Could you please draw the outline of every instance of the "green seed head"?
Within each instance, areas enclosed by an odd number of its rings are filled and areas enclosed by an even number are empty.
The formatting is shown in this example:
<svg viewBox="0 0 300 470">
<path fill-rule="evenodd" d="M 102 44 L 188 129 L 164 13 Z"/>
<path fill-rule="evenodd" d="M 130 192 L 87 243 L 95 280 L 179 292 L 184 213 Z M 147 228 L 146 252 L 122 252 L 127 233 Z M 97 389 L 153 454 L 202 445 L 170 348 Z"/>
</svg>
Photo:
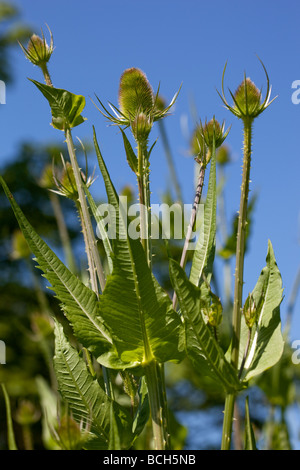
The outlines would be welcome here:
<svg viewBox="0 0 300 470">
<path fill-rule="evenodd" d="M 276 97 L 270 101 L 271 89 L 267 71 L 261 60 L 259 59 L 264 70 L 267 83 L 266 93 L 264 99 L 262 97 L 262 93 L 251 80 L 244 75 L 244 79 L 234 94 L 229 90 L 233 103 L 232 105 L 229 104 L 225 96 L 224 87 L 224 79 L 226 67 L 226 64 L 223 71 L 222 82 L 222 94 L 218 93 L 226 108 L 232 112 L 236 117 L 240 118 L 244 121 L 250 122 L 258 116 L 273 102 Z"/>
<path fill-rule="evenodd" d="M 261 104 L 261 93 L 253 82 L 249 78 L 245 78 L 239 86 L 236 91 L 234 95 L 234 108 L 244 116 L 255 117 L 257 112 L 260 108 Z"/>
<path fill-rule="evenodd" d="M 132 122 L 141 113 L 149 115 L 153 109 L 154 103 L 154 97 L 152 89 L 146 75 L 139 68 L 129 68 L 123 72 L 120 80 L 119 93 L 119 105 L 121 113 Z"/>
<path fill-rule="evenodd" d="M 51 31 L 49 29 L 51 38 L 50 45 L 48 45 L 42 31 L 42 37 L 35 34 L 32 35 L 30 39 L 26 48 L 20 44 L 23 51 L 28 60 L 30 60 L 33 64 L 43 68 L 47 63 L 49 61 L 54 49 L 53 44 L 53 39 Z"/>
<path fill-rule="evenodd" d="M 223 137 L 224 125 L 221 126 L 218 121 L 213 118 L 213 119 L 206 123 L 202 130 L 203 135 L 205 142 L 209 149 L 212 149 L 215 141 L 215 148 L 218 148 L 223 143 L 224 139 Z"/>
<path fill-rule="evenodd" d="M 25 259 L 29 257 L 31 253 L 31 252 L 25 238 L 23 234 L 20 230 L 16 230 L 13 234 L 12 243 L 12 258 L 15 259 Z"/>
<path fill-rule="evenodd" d="M 54 184 L 53 173 L 53 168 L 51 164 L 50 164 L 45 167 L 41 177 L 39 181 L 39 184 L 42 188 L 49 189 L 53 188 Z"/>
</svg>

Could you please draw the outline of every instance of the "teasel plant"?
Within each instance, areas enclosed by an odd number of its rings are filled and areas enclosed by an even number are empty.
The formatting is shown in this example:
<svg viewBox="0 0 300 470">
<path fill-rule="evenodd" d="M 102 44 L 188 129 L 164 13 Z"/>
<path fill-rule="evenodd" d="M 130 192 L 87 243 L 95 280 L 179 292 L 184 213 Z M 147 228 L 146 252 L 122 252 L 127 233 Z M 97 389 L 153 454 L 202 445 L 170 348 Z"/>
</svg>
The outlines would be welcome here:
<svg viewBox="0 0 300 470">
<path fill-rule="evenodd" d="M 79 215 L 87 257 L 89 280 L 85 283 L 61 261 L 30 224 L 1 176 L 0 181 L 31 252 L 58 299 L 73 335 L 74 345 L 59 318 L 54 318 L 55 353 L 53 360 L 59 392 L 77 426 L 76 448 L 120 450 L 132 448 L 149 421 L 153 437 L 149 447 L 158 450 L 172 449 L 164 367 L 169 362 L 176 364 L 188 358 L 196 374 L 207 375 L 226 396 L 221 449 L 230 449 L 234 405 L 237 395 L 248 387 L 251 380 L 278 362 L 283 350 L 279 307 L 282 299 L 282 284 L 272 245 L 269 240 L 265 267 L 261 271 L 256 285 L 242 307 L 242 297 L 245 233 L 250 175 L 252 125 L 255 118 L 270 104 L 269 81 L 267 74 L 267 94 L 264 100 L 254 84 L 246 77 L 233 98 L 232 107 L 226 100 L 223 87 L 225 68 L 223 75 L 221 98 L 226 107 L 242 120 L 244 127 L 244 163 L 237 240 L 232 343 L 228 351 L 224 351 L 218 339 L 218 329 L 222 321 L 222 301 L 211 289 L 216 242 L 216 212 L 217 204 L 216 151 L 230 132 L 214 118 L 200 126 L 197 155 L 199 166 L 198 184 L 186 240 L 188 245 L 201 198 L 205 174 L 209 165 L 209 172 L 202 224 L 192 257 L 190 273 L 186 272 L 186 246 L 179 262 L 168 253 L 170 279 L 177 301 L 173 300 L 154 276 L 152 264 L 150 163 L 155 143 L 149 144 L 153 125 L 166 117 L 177 99 L 179 90 L 167 107 L 158 106 L 159 87 L 155 94 L 144 72 L 134 67 L 125 70 L 120 77 L 118 107 L 110 103 L 106 107 L 96 94 L 98 109 L 108 122 L 119 129 L 128 165 L 136 176 L 139 200 L 139 232 L 137 237 L 130 237 L 128 221 L 100 148 L 94 125 L 93 142 L 109 205 L 114 210 L 108 224 L 89 191 L 94 178 L 79 168 L 72 130 L 86 121 L 82 114 L 85 107 L 85 97 L 54 87 L 48 69 L 48 63 L 54 50 L 52 32 L 49 46 L 43 37 L 32 36 L 27 48 L 22 47 L 27 58 L 41 69 L 45 83 L 30 80 L 43 94 L 50 106 L 53 127 L 62 132 L 67 146 L 69 161 L 62 160 L 63 174 L 55 173 L 56 194 L 73 199 Z M 247 398 L 246 403 L 246 449 L 256 448 Z M 129 398 L 127 406 L 117 400 L 114 392 L 118 373 Z M 106 264 L 100 256 L 92 222 L 96 222 L 103 245 Z M 115 236 L 111 238 L 108 231 L 115 228 Z"/>
<path fill-rule="evenodd" d="M 119 90 L 119 108 L 109 103 L 110 112 L 96 95 L 100 106 L 99 110 L 110 123 L 118 126 L 122 134 L 127 160 L 131 170 L 135 173 L 137 180 L 140 210 L 140 239 L 145 253 L 148 266 L 152 271 L 151 215 L 150 162 L 150 156 L 156 142 L 156 140 L 149 149 L 148 139 L 154 123 L 162 121 L 164 117 L 168 115 L 178 96 L 180 87 L 168 106 L 162 106 L 159 97 L 159 87 L 155 95 L 144 71 L 133 67 L 124 71 L 120 79 Z M 170 438 L 164 374 L 164 365 L 151 360 L 151 353 L 146 349 L 145 361 L 149 365 L 145 366 L 145 373 L 148 390 L 155 447 L 159 449 L 170 449 Z M 124 130 L 129 128 L 136 144 L 136 154 Z"/>
<path fill-rule="evenodd" d="M 276 97 L 270 100 L 271 90 L 267 70 L 259 58 L 265 73 L 267 84 L 267 90 L 264 98 L 262 98 L 262 91 L 258 89 L 251 79 L 244 74 L 244 78 L 234 94 L 229 90 L 230 95 L 233 101 L 232 105 L 229 104 L 225 96 L 224 87 L 224 80 L 227 63 L 224 68 L 222 79 L 222 93 L 218 93 L 225 107 L 235 116 L 242 121 L 243 125 L 244 142 L 243 147 L 243 165 L 241 191 L 237 233 L 236 256 L 233 311 L 232 322 L 232 339 L 231 362 L 235 368 L 239 367 L 240 340 L 241 334 L 241 319 L 243 310 L 242 306 L 244 277 L 244 263 L 248 200 L 250 180 L 250 175 L 252 148 L 252 137 L 254 120 L 274 101 Z M 224 417 L 224 423 L 222 441 L 222 449 L 229 449 L 231 442 L 232 425 L 234 409 L 235 394 L 228 394 L 226 398 Z M 243 311 L 248 312 L 252 304 L 252 310 L 256 312 L 255 302 L 250 293 Z M 245 354 L 248 350 L 249 342 L 244 356 L 239 374 L 241 377 L 246 358 Z M 249 322 L 247 327 L 251 330 L 253 325 L 249 327 Z"/>
<path fill-rule="evenodd" d="M 206 120 L 204 126 L 201 120 L 196 128 L 192 139 L 193 153 L 197 154 L 195 160 L 199 166 L 199 171 L 197 180 L 196 191 L 190 217 L 189 225 L 188 226 L 180 261 L 180 266 L 184 269 L 186 265 L 188 248 L 190 243 L 195 224 L 197 212 L 200 204 L 204 182 L 206 168 L 210 161 L 213 153 L 216 159 L 216 149 L 222 145 L 230 130 L 230 126 L 225 133 L 225 122 L 221 124 L 213 117 L 208 123 Z M 174 292 L 172 301 L 174 310 L 175 308 L 176 310 L 177 300 L 176 292 Z"/>
</svg>

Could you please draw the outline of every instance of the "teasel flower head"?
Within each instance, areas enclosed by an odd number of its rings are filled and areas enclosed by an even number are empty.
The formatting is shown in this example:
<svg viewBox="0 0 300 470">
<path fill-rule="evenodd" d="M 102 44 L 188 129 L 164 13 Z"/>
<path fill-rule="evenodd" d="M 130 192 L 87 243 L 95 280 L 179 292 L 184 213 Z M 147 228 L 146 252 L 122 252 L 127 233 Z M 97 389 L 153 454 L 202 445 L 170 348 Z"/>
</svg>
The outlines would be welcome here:
<svg viewBox="0 0 300 470">
<path fill-rule="evenodd" d="M 50 35 L 50 45 L 48 45 L 42 29 L 42 38 L 34 33 L 29 40 L 28 44 L 26 49 L 21 43 L 19 43 L 27 59 L 33 64 L 38 66 L 42 68 L 48 63 L 54 50 L 53 37 L 52 32 L 47 25 Z"/>
<path fill-rule="evenodd" d="M 208 123 L 206 120 L 204 126 L 201 121 L 196 127 L 192 139 L 191 146 L 191 150 L 194 155 L 197 154 L 196 161 L 206 166 L 210 161 L 213 149 L 216 149 L 222 145 L 228 134 L 230 130 L 230 127 L 225 131 L 225 122 L 223 121 L 222 125 L 213 117 Z"/>
<path fill-rule="evenodd" d="M 55 185 L 57 189 L 50 189 L 51 191 L 74 201 L 78 201 L 78 194 L 77 187 L 73 170 L 72 166 L 70 162 L 66 162 L 61 154 L 62 163 L 63 167 L 59 175 L 58 175 L 56 170 L 57 169 L 53 168 L 53 178 Z M 95 180 L 94 173 L 90 176 L 87 177 L 87 169 L 85 174 L 81 169 L 81 176 L 83 181 L 88 188 L 92 185 Z"/>
<path fill-rule="evenodd" d="M 131 67 L 125 70 L 120 79 L 118 100 L 119 102 L 119 109 L 109 102 L 109 111 L 97 97 L 102 109 L 98 109 L 112 124 L 120 126 L 130 127 L 135 138 L 139 137 L 143 138 L 149 134 L 154 122 L 158 121 L 167 115 L 177 99 L 180 89 L 174 96 L 169 105 L 162 107 L 159 97 L 159 87 L 155 95 L 144 72 L 138 68 Z"/>
<path fill-rule="evenodd" d="M 204 127 L 200 122 L 201 131 L 204 141 L 211 152 L 213 148 L 218 149 L 223 143 L 227 136 L 230 130 L 230 126 L 225 133 L 225 121 L 221 124 L 213 117 L 209 122 L 205 121 Z"/>
<path fill-rule="evenodd" d="M 254 83 L 244 73 L 244 78 L 241 84 L 239 85 L 234 94 L 229 90 L 233 103 L 232 105 L 229 104 L 225 96 L 224 87 L 224 82 L 225 72 L 227 64 L 224 67 L 222 79 L 222 94 L 218 93 L 226 108 L 231 111 L 234 115 L 243 120 L 250 121 L 250 122 L 258 116 L 273 102 L 276 97 L 270 101 L 271 92 L 271 88 L 267 71 L 262 61 L 259 59 L 265 72 L 267 83 L 267 90 L 264 99 L 262 96 L 262 91 L 258 89 Z"/>
</svg>

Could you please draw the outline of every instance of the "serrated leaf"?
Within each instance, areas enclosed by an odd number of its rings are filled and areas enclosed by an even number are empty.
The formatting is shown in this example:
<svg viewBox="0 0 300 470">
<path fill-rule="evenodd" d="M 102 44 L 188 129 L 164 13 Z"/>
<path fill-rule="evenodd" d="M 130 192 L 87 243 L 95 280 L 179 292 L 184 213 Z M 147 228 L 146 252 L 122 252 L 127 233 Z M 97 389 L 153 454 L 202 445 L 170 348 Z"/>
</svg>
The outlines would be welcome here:
<svg viewBox="0 0 300 470">
<path fill-rule="evenodd" d="M 210 282 L 215 252 L 216 228 L 216 214 L 217 202 L 216 179 L 216 155 L 214 151 L 212 154 L 208 186 L 206 198 L 204 206 L 204 215 L 203 226 L 200 232 L 194 253 L 192 263 L 190 275 L 190 281 L 198 287 L 202 281 L 202 274 L 204 274 L 209 284 Z"/>
<path fill-rule="evenodd" d="M 68 269 L 59 259 L 49 247 L 39 236 L 28 221 L 13 197 L 2 177 L 0 175 L 0 181 L 14 212 L 19 225 L 28 244 L 46 278 L 50 283 L 54 292 L 62 303 L 62 307 L 68 319 L 73 327 L 77 339 L 86 347 L 97 354 L 103 354 L 109 347 L 109 345 L 112 341 L 107 330 L 100 317 L 99 306 L 98 300 L 96 294 L 86 286 L 73 274 Z"/>
<path fill-rule="evenodd" d="M 62 326 L 56 322 L 55 327 L 55 347 L 54 366 L 58 383 L 58 386 L 64 400 L 68 402 L 72 415 L 77 422 L 88 424 L 92 433 L 97 436 L 98 449 L 108 449 L 113 433 L 116 440 L 116 426 L 123 445 L 128 446 L 132 437 L 130 432 L 131 420 L 127 412 L 118 404 L 110 399 L 99 385 L 98 381 L 91 376 L 84 361 L 70 344 L 64 334 Z M 111 414 L 113 410 L 114 421 L 112 425 L 111 419 Z"/>
<path fill-rule="evenodd" d="M 193 284 L 187 277 L 185 272 L 176 261 L 170 259 L 169 263 L 171 280 L 175 291 L 177 295 L 181 310 L 184 319 L 186 339 L 186 348 L 187 354 L 194 365 L 196 371 L 201 374 L 210 376 L 214 380 L 228 393 L 239 390 L 242 386 L 237 377 L 236 371 L 226 359 L 223 351 L 216 340 L 211 330 L 204 320 L 201 311 L 201 289 Z"/>
<path fill-rule="evenodd" d="M 64 131 L 67 128 L 74 128 L 86 120 L 80 115 L 85 106 L 85 97 L 81 95 L 76 95 L 66 90 L 52 87 L 34 80 L 30 79 L 42 93 L 48 101 L 51 109 L 52 117 L 52 124 L 54 128 Z"/>
<path fill-rule="evenodd" d="M 281 275 L 278 268 L 271 242 L 269 241 L 266 261 L 266 265 L 261 272 L 260 276 L 252 293 L 256 305 L 258 305 L 263 296 L 262 304 L 259 317 L 256 324 L 252 329 L 249 351 L 245 363 L 242 378 L 247 381 L 271 367 L 278 362 L 282 355 L 284 346 L 284 342 L 281 331 L 280 310 L 280 306 L 282 299 L 282 284 Z M 245 350 L 248 333 L 248 329 L 242 316 L 242 322 L 240 352 L 240 363 Z"/>
</svg>

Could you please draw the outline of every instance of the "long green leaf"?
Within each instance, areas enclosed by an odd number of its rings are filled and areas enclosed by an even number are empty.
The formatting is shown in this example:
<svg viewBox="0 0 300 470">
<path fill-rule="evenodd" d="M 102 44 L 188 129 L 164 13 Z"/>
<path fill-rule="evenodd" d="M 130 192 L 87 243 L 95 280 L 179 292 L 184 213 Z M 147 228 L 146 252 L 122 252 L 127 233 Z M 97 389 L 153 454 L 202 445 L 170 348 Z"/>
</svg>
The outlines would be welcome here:
<svg viewBox="0 0 300 470">
<path fill-rule="evenodd" d="M 86 184 L 84 184 L 84 190 L 86 194 L 88 200 L 89 206 L 92 212 L 94 218 L 97 224 L 97 228 L 101 237 L 106 255 L 108 264 L 109 273 L 111 273 L 113 268 L 112 261 L 112 246 L 103 222 L 103 218 L 99 212 L 96 204 Z"/>
<path fill-rule="evenodd" d="M 117 439 L 115 435 L 117 425 L 119 433 L 122 433 L 121 439 L 126 448 L 131 440 L 131 420 L 127 412 L 119 405 L 108 397 L 105 392 L 100 386 L 97 380 L 91 376 L 83 359 L 79 356 L 77 352 L 69 343 L 64 333 L 61 325 L 56 322 L 55 327 L 55 348 L 54 365 L 59 388 L 63 398 L 67 401 L 72 412 L 73 418 L 79 422 L 87 423 L 90 426 L 91 432 L 97 436 L 97 442 L 100 450 L 109 448 L 109 444 L 113 434 L 115 442 Z M 111 422 L 111 413 L 113 409 L 114 423 Z M 114 429 L 112 433 L 112 425 Z"/>
<path fill-rule="evenodd" d="M 1 385 L 5 401 L 6 412 L 7 430 L 7 434 L 8 446 L 9 450 L 18 450 L 16 443 L 15 438 L 12 420 L 11 411 L 10 401 L 8 393 L 6 389 L 6 387 L 2 382 Z"/>
<path fill-rule="evenodd" d="M 256 305 L 258 305 L 263 296 L 262 307 L 256 325 L 252 330 L 250 345 L 243 372 L 242 378 L 246 381 L 268 369 L 278 362 L 282 355 L 284 346 L 284 342 L 281 331 L 280 310 L 280 306 L 282 299 L 282 284 L 281 275 L 277 265 L 272 245 L 270 241 L 268 243 L 268 251 L 266 259 L 266 265 L 261 272 L 260 276 L 252 293 Z M 248 333 L 248 329 L 243 318 L 242 319 L 241 345 L 240 348 L 240 363 L 246 347 Z"/>
<path fill-rule="evenodd" d="M 247 395 L 245 403 L 245 450 L 257 450 L 254 432 L 251 424 L 249 406 L 249 400 Z"/>
<path fill-rule="evenodd" d="M 109 345 L 112 341 L 107 330 L 100 317 L 99 306 L 98 300 L 96 294 L 82 283 L 75 275 L 71 273 L 48 246 L 39 236 L 30 224 L 14 199 L 2 177 L 0 175 L 0 181 L 14 211 L 16 218 L 30 248 L 46 278 L 50 283 L 56 295 L 62 303 L 62 307 L 73 328 L 77 339 L 86 347 L 97 354 L 101 354 L 109 348 Z"/>
<path fill-rule="evenodd" d="M 211 158 L 209 179 L 207 193 L 204 208 L 204 217 L 202 230 L 200 232 L 193 257 L 190 275 L 190 281 L 195 285 L 199 286 L 201 282 L 202 274 L 204 274 L 208 282 L 210 282 L 215 252 L 216 226 L 217 191 L 216 190 L 216 156 L 214 151 Z"/>
<path fill-rule="evenodd" d="M 216 340 L 212 332 L 204 320 L 201 311 L 201 291 L 199 287 L 194 285 L 187 277 L 185 272 L 176 261 L 171 259 L 169 263 L 170 269 L 170 275 L 173 286 L 178 298 L 185 324 L 187 354 L 194 365 L 195 369 L 199 374 L 208 375 L 213 379 L 228 393 L 241 389 L 242 385 L 239 381 L 235 370 L 226 359 L 223 351 Z"/>
</svg>

